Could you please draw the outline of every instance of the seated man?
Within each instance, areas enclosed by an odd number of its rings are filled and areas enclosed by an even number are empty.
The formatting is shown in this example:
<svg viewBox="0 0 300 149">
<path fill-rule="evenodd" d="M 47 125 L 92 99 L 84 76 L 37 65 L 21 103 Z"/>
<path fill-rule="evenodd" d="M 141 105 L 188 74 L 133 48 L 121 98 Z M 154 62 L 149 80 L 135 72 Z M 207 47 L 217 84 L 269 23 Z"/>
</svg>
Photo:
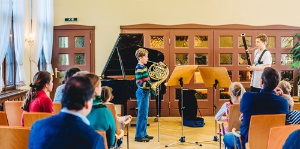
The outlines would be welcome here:
<svg viewBox="0 0 300 149">
<path fill-rule="evenodd" d="M 261 76 L 261 83 L 262 89 L 259 93 L 253 92 L 245 92 L 241 100 L 240 109 L 240 110 L 243 115 L 242 123 L 240 127 L 240 132 L 242 136 L 242 145 L 245 146 L 245 143 L 248 142 L 248 133 L 249 129 L 250 119 L 252 115 L 269 114 L 288 114 L 289 112 L 289 107 L 288 103 L 286 99 L 280 96 L 277 96 L 275 91 L 274 90 L 278 84 L 281 78 L 279 73 L 278 72 L 278 71 L 271 67 L 266 67 L 263 72 Z M 232 133 L 227 133 L 224 137 L 224 142 L 226 147 L 230 148 L 234 148 L 233 140 L 233 136 Z M 239 144 L 238 147 L 240 148 Z"/>
<path fill-rule="evenodd" d="M 90 112 L 92 107 L 94 88 L 91 83 L 91 81 L 86 77 L 76 76 L 69 79 L 66 84 L 63 91 L 64 97 L 63 95 L 62 104 L 63 108 L 59 114 L 42 120 L 37 121 L 32 127 L 30 132 L 29 143 L 29 149 L 48 149 L 52 148 L 61 149 L 69 148 L 76 149 L 88 148 L 92 149 L 104 149 L 104 141 L 102 136 L 101 136 L 94 130 L 89 126 L 89 122 L 86 117 Z"/>
</svg>

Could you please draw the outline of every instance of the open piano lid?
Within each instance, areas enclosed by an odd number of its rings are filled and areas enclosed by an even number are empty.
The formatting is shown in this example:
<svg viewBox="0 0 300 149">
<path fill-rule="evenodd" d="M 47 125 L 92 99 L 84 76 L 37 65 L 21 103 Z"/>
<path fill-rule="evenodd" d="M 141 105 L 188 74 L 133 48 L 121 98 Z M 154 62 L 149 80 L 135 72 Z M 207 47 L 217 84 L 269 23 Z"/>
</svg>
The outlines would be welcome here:
<svg viewBox="0 0 300 149">
<path fill-rule="evenodd" d="M 141 47 L 148 50 L 149 54 L 148 56 L 150 60 L 155 62 L 164 61 L 164 56 L 162 52 L 156 50 L 143 47 L 144 41 L 143 34 L 130 34 L 120 33 L 119 36 L 106 64 L 102 72 L 102 78 L 107 78 L 110 76 L 123 76 L 123 80 L 127 78 L 124 78 L 125 75 L 135 75 L 135 68 L 138 61 L 137 60 L 135 56 L 135 53 L 137 49 Z M 149 67 L 152 64 L 148 62 L 147 66 Z M 124 70 L 122 73 L 122 69 Z"/>
</svg>

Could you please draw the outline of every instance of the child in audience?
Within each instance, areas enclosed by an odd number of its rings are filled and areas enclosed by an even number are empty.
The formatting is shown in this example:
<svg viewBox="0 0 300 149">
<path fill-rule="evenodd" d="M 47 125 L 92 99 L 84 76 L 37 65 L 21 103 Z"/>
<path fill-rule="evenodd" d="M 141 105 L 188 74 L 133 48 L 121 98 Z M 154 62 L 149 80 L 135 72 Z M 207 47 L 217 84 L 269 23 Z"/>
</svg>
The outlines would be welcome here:
<svg viewBox="0 0 300 149">
<path fill-rule="evenodd" d="M 107 86 L 103 86 L 102 89 L 101 96 L 104 101 L 104 104 L 114 104 L 110 102 L 113 98 L 114 96 L 112 94 L 113 89 L 112 88 Z M 126 124 L 127 124 L 131 121 L 132 117 L 131 115 L 121 116 L 117 116 L 116 114 L 117 120 L 119 125 L 121 125 L 121 129 L 124 130 Z M 123 139 L 123 137 L 119 139 L 117 143 L 117 146 L 121 146 Z"/>
<path fill-rule="evenodd" d="M 99 76 L 96 75 L 92 73 L 87 73 L 89 74 L 85 74 L 81 75 L 90 79 L 94 87 L 95 91 L 94 90 L 95 95 L 95 99 L 93 100 L 93 104 L 92 109 L 89 115 L 87 115 L 87 118 L 90 122 L 90 126 L 95 130 L 101 130 L 106 132 L 107 142 L 109 148 L 114 146 L 114 145 L 116 141 L 120 136 L 123 137 L 124 133 L 125 132 L 121 131 L 121 134 L 116 136 L 116 124 L 114 118 L 114 117 L 108 108 L 104 105 L 100 95 L 102 90 L 101 87 L 101 82 Z"/>
<path fill-rule="evenodd" d="M 49 92 L 51 92 L 53 87 L 53 80 L 52 76 L 49 72 L 45 71 L 40 71 L 35 74 L 33 79 L 33 83 L 30 84 L 30 89 L 26 94 L 25 101 L 24 99 L 23 104 L 21 108 L 23 109 L 23 113 L 26 112 L 46 112 L 53 113 L 53 107 L 52 100 L 48 97 L 46 93 Z M 24 122 L 23 115 L 22 116 L 21 122 L 22 126 L 24 126 Z"/>
<path fill-rule="evenodd" d="M 235 104 L 240 104 L 240 100 L 241 100 L 243 93 L 244 95 L 245 90 L 242 84 L 238 82 L 232 82 L 229 88 L 229 93 L 231 97 L 229 102 L 225 102 L 222 106 L 218 112 L 215 116 L 215 119 L 218 121 L 224 121 L 228 122 L 229 108 L 230 105 Z M 229 132 L 228 131 L 228 127 L 225 127 L 225 133 Z M 226 116 L 225 117 L 222 115 L 226 114 Z"/>
<path fill-rule="evenodd" d="M 278 94 L 280 95 L 286 99 L 287 99 L 289 106 L 289 111 L 290 111 L 288 115 L 288 117 L 286 121 L 289 124 L 300 124 L 300 111 L 296 110 L 293 110 L 294 103 L 293 99 L 290 94 L 291 92 L 291 86 L 289 82 L 283 80 L 281 81 L 280 81 L 277 87 L 280 89 L 281 93 Z"/>
</svg>

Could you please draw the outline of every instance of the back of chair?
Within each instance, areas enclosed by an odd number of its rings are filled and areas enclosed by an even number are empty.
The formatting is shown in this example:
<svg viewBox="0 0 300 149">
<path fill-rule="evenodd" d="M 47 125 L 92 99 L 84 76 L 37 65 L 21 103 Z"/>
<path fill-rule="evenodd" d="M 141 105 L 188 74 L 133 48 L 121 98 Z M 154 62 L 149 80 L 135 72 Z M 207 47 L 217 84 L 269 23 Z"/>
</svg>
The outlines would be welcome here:
<svg viewBox="0 0 300 149">
<path fill-rule="evenodd" d="M 240 129 L 241 121 L 240 122 L 239 118 L 241 114 L 240 109 L 240 104 L 234 104 L 230 106 L 229 109 L 229 114 L 228 127 L 229 132 L 230 130 L 231 132 L 232 128 L 236 128 L 236 130 L 239 130 Z"/>
<path fill-rule="evenodd" d="M 106 132 L 105 131 L 97 130 L 95 131 L 100 134 L 103 138 L 105 147 L 105 149 L 108 149 L 107 140 L 106 136 Z"/>
<path fill-rule="evenodd" d="M 21 108 L 21 107 L 23 103 L 23 101 L 5 101 L 4 106 L 8 121 L 9 126 L 22 126 L 21 123 L 21 119 L 23 111 Z"/>
<path fill-rule="evenodd" d="M 268 142 L 268 148 L 266 149 L 282 149 L 283 146 L 286 140 L 291 133 L 296 130 L 300 129 L 300 124 L 298 125 L 288 125 L 284 126 L 276 127 L 271 128 L 270 131 Z"/>
<path fill-rule="evenodd" d="M 111 112 L 114 117 L 116 125 L 116 130 L 118 130 L 118 124 L 116 110 L 114 104 L 106 104 L 107 107 Z"/>
<path fill-rule="evenodd" d="M 0 111 L 0 126 L 8 126 L 8 122 L 6 112 L 2 111 Z"/>
<path fill-rule="evenodd" d="M 35 121 L 45 118 L 55 115 L 51 113 L 41 112 L 27 112 L 29 113 L 25 113 L 23 114 L 24 122 L 24 127 L 31 127 L 33 125 Z"/>
<path fill-rule="evenodd" d="M 277 126 L 285 126 L 286 114 L 269 114 L 267 115 L 255 115 L 251 116 L 250 125 L 249 127 L 248 142 L 251 149 L 266 149 L 267 147 L 269 134 L 270 132 L 270 128 Z"/>
<path fill-rule="evenodd" d="M 28 147 L 30 128 L 23 127 L 7 126 L 0 126 L 0 140 L 1 148 L 6 149 L 24 149 L 28 148 Z"/>
<path fill-rule="evenodd" d="M 293 108 L 293 110 L 300 110 L 300 102 L 295 102 Z"/>
<path fill-rule="evenodd" d="M 53 112 L 54 114 L 58 114 L 62 108 L 62 106 L 61 102 L 53 102 Z"/>
</svg>

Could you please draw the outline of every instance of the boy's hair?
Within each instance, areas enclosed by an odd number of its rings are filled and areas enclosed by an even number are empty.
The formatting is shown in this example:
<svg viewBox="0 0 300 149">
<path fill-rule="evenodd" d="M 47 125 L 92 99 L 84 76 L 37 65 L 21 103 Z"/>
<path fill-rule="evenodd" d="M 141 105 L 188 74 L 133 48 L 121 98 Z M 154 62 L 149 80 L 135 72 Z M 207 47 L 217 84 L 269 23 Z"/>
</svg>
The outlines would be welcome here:
<svg viewBox="0 0 300 149">
<path fill-rule="evenodd" d="M 80 69 L 76 67 L 71 67 L 73 68 L 70 68 L 66 71 L 64 79 L 62 83 L 65 84 L 68 79 L 70 78 L 76 73 L 80 71 Z"/>
<path fill-rule="evenodd" d="M 264 34 L 260 34 L 256 36 L 256 38 L 261 40 L 262 42 L 266 42 L 267 44 L 268 37 Z"/>
<path fill-rule="evenodd" d="M 277 87 L 279 87 L 281 90 L 282 88 L 282 90 L 284 94 L 288 94 L 288 96 L 291 92 L 291 84 L 288 82 L 284 80 L 280 81 Z"/>
<path fill-rule="evenodd" d="M 137 50 L 136 49 L 135 55 L 138 61 L 140 56 L 141 57 L 142 57 L 146 55 L 147 53 L 148 55 L 148 51 L 146 49 L 140 48 Z"/>
<path fill-rule="evenodd" d="M 113 99 L 114 96 L 112 94 L 113 89 L 110 87 L 106 86 L 102 86 L 102 89 L 101 96 L 104 101 L 107 102 L 110 100 L 108 99 Z"/>
</svg>

